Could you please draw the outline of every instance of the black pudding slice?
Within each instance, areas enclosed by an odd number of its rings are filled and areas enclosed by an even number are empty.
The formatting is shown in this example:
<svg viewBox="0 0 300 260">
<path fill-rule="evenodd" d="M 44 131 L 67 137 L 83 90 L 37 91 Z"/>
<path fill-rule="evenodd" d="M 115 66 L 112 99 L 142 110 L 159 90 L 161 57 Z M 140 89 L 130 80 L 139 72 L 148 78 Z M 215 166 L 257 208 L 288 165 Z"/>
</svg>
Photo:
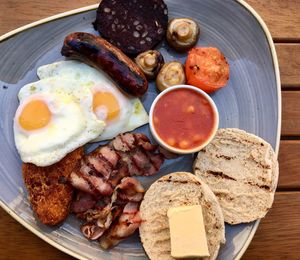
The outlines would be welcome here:
<svg viewBox="0 0 300 260">
<path fill-rule="evenodd" d="M 166 5 L 163 0 L 102 0 L 98 8 L 96 21 L 94 23 L 94 28 L 99 32 L 102 37 L 107 39 L 111 43 L 119 48 L 128 55 L 136 55 L 150 49 L 157 45 L 164 37 L 166 33 L 168 22 L 168 10 Z"/>
</svg>

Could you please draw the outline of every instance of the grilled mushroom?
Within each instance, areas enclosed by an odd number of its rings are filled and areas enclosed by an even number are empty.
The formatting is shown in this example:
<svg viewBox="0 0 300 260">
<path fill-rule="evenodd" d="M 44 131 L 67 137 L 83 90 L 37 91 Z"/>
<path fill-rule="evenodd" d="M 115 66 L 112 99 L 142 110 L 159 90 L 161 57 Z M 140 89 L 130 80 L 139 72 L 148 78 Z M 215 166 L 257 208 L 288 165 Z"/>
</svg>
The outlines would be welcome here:
<svg viewBox="0 0 300 260">
<path fill-rule="evenodd" d="M 153 50 L 149 50 L 138 55 L 135 59 L 136 64 L 141 68 L 148 80 L 154 79 L 160 70 L 164 63 L 164 59 L 162 55 L 159 51 Z"/>
<path fill-rule="evenodd" d="M 183 84 L 185 84 L 186 80 L 184 69 L 183 65 L 179 62 L 178 61 L 174 61 L 165 64 L 160 71 L 156 79 L 156 83 L 157 87 L 160 91 L 162 91 L 169 87 L 176 85 Z"/>
<path fill-rule="evenodd" d="M 187 50 L 194 46 L 197 42 L 199 36 L 199 32 L 200 32 L 198 24 L 193 20 L 189 18 L 178 18 L 170 20 L 170 21 L 168 25 L 167 36 L 167 40 L 170 46 L 174 48 L 176 50 L 182 52 Z"/>
</svg>

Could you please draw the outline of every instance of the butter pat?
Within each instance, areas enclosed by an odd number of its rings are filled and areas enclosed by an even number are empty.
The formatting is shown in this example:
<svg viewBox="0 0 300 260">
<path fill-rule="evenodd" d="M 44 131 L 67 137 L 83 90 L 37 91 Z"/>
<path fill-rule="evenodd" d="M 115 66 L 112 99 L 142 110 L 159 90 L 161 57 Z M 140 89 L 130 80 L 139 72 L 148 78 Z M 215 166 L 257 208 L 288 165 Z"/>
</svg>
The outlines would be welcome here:
<svg viewBox="0 0 300 260">
<path fill-rule="evenodd" d="M 207 241 L 202 211 L 201 205 L 196 205 L 194 206 L 187 206 L 171 208 L 168 210 L 167 214 L 169 221 L 171 244 L 171 256 L 175 258 L 205 257 L 210 256 L 208 249 Z"/>
</svg>

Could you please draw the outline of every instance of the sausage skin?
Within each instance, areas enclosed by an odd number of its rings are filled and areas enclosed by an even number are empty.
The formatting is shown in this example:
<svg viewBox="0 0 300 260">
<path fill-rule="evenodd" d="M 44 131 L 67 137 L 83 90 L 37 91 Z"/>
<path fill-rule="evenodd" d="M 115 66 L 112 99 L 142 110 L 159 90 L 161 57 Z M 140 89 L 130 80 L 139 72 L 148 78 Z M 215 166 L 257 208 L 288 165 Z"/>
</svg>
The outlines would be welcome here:
<svg viewBox="0 0 300 260">
<path fill-rule="evenodd" d="M 92 66 L 102 70 L 108 74 L 112 79 L 116 81 L 121 89 L 130 95 L 140 97 L 146 93 L 148 88 L 148 83 L 146 78 L 138 66 L 120 50 L 102 38 L 89 33 L 81 32 L 76 32 L 70 34 L 65 38 L 61 53 L 64 56 L 79 60 Z"/>
</svg>

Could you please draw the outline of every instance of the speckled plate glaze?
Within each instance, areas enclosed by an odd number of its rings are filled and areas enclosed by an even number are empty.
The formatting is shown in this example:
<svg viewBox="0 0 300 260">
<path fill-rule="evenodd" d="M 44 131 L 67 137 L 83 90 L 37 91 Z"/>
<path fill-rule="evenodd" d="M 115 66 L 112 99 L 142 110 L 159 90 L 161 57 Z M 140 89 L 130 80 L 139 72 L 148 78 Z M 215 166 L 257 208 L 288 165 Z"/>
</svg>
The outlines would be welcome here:
<svg viewBox="0 0 300 260">
<path fill-rule="evenodd" d="M 0 37 L 0 141 L 1 145 L 0 156 L 0 204 L 10 215 L 31 231 L 55 247 L 75 257 L 82 259 L 145 259 L 146 257 L 139 240 L 138 233 L 108 252 L 102 251 L 96 242 L 88 242 L 81 234 L 79 230 L 79 222 L 71 215 L 63 225 L 55 228 L 49 228 L 40 224 L 34 216 L 29 204 L 21 173 L 21 161 L 15 148 L 12 125 L 15 112 L 18 105 L 17 94 L 20 88 L 27 83 L 37 80 L 36 69 L 41 65 L 64 59 L 59 53 L 65 36 L 70 32 L 81 31 L 96 33 L 93 29 L 91 23 L 95 19 L 97 4 L 51 17 L 20 28 Z M 278 153 L 281 121 L 281 103 L 280 82 L 277 58 L 271 36 L 265 24 L 250 6 L 241 0 L 185 0 L 167 0 L 170 17 L 191 17 L 197 20 L 201 27 L 201 35 L 198 45 L 205 46 L 215 46 L 221 49 L 229 61 L 231 70 L 231 77 L 228 85 L 216 93 L 211 95 L 219 110 L 220 116 L 220 127 L 237 127 L 258 135 L 269 142 Z M 221 248 L 218 259 L 239 259 L 247 248 L 257 228 L 259 221 L 235 226 L 226 225 L 226 235 L 227 243 Z M 191 171 L 193 156 L 186 156 L 173 161 L 166 162 L 157 176 L 150 178 L 141 178 L 146 188 L 157 178 L 169 172 L 186 170 Z M 180 55 L 170 50 L 164 42 L 159 47 L 167 61 L 177 59 L 184 62 L 186 54 Z M 143 97 L 143 102 L 148 110 L 157 93 L 152 82 L 148 94 Z M 149 134 L 148 125 L 138 130 Z M 88 149 L 94 149 L 94 145 Z"/>
</svg>

